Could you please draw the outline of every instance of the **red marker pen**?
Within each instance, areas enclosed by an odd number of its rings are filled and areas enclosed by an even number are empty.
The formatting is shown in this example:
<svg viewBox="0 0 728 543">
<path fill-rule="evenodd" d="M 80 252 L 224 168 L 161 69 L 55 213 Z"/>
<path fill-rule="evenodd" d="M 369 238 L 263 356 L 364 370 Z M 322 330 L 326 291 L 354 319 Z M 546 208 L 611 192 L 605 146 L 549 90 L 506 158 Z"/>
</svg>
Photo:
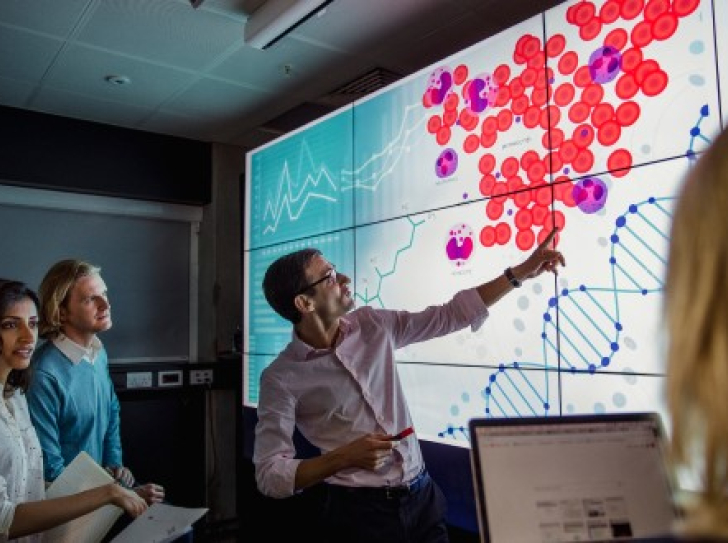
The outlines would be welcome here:
<svg viewBox="0 0 728 543">
<path fill-rule="evenodd" d="M 403 430 L 390 438 L 389 439 L 393 441 L 397 441 L 401 440 L 410 435 L 414 433 L 414 431 L 413 427 L 408 427 Z"/>
</svg>

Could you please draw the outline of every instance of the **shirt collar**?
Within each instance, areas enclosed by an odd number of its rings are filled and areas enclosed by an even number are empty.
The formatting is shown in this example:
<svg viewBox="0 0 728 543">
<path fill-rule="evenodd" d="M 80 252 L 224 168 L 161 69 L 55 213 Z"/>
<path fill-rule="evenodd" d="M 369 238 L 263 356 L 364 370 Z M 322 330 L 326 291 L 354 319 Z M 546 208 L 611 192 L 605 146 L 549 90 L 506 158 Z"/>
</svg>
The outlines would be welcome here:
<svg viewBox="0 0 728 543">
<path fill-rule="evenodd" d="M 52 340 L 54 344 L 75 366 L 85 359 L 89 363 L 94 364 L 97 356 L 101 350 L 102 344 L 98 337 L 94 337 L 89 348 L 80 345 L 70 339 L 62 333 Z"/>
<path fill-rule="evenodd" d="M 323 355 L 331 351 L 331 349 L 316 349 L 300 339 L 294 329 L 292 332 L 292 340 L 289 347 L 295 358 L 301 360 L 309 360 Z M 344 317 L 341 317 L 339 321 L 339 333 L 336 342 L 336 348 L 343 342 L 351 327 L 351 323 Z"/>
</svg>

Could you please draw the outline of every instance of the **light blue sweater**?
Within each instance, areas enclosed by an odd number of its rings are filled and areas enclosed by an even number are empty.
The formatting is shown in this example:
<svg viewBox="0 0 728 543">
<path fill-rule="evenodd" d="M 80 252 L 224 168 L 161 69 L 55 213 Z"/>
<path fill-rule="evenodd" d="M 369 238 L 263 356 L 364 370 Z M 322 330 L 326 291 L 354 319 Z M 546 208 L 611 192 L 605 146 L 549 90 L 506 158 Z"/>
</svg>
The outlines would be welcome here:
<svg viewBox="0 0 728 543">
<path fill-rule="evenodd" d="M 53 481 L 81 451 L 85 451 L 101 466 L 123 466 L 120 436 L 120 407 L 109 373 L 107 352 L 102 348 L 93 365 L 84 360 L 75 365 L 50 341 L 45 341 L 34 353 L 31 366 L 33 370 L 27 396 L 30 412 L 43 452 L 45 481 Z"/>
</svg>

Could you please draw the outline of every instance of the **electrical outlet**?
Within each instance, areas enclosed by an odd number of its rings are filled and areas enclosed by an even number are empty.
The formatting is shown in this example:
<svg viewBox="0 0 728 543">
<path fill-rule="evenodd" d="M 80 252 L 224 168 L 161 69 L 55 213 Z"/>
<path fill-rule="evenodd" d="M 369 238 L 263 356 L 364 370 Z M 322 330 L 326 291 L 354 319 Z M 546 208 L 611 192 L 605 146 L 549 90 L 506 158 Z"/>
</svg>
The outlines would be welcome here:
<svg viewBox="0 0 728 543">
<path fill-rule="evenodd" d="M 126 388 L 130 389 L 141 388 L 151 388 L 153 385 L 153 376 L 152 372 L 131 372 L 126 374 Z"/>
<path fill-rule="evenodd" d="M 194 370 L 190 370 L 190 385 L 211 385 L 213 382 L 213 369 L 196 369 Z"/>
</svg>

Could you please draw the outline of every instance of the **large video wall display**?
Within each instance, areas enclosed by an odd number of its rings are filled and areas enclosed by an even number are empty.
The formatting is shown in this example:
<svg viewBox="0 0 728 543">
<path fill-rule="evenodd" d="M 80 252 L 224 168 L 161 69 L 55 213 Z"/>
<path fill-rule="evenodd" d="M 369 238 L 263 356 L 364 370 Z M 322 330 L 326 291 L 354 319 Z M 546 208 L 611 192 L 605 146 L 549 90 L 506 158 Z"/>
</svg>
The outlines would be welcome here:
<svg viewBox="0 0 728 543">
<path fill-rule="evenodd" d="M 665 341 L 661 314 L 668 241 L 674 200 L 688 169 L 725 123 L 726 74 L 718 68 L 728 62 L 728 0 L 608 0 L 567 2 L 431 66 L 351 106 L 247 155 L 245 228 L 245 405 L 256 407 L 260 372 L 289 340 L 292 327 L 269 309 L 259 286 L 267 265 L 277 256 L 312 245 L 352 278 L 356 304 L 413 311 L 449 300 L 453 293 L 499 276 L 507 266 L 521 263 L 554 226 L 559 226 L 558 246 L 568 260 L 557 276 L 546 274 L 528 282 L 492 307 L 485 325 L 397 351 L 398 368 L 420 438 L 467 447 L 467 419 L 476 416 L 506 417 L 651 410 L 663 411 Z"/>
</svg>

